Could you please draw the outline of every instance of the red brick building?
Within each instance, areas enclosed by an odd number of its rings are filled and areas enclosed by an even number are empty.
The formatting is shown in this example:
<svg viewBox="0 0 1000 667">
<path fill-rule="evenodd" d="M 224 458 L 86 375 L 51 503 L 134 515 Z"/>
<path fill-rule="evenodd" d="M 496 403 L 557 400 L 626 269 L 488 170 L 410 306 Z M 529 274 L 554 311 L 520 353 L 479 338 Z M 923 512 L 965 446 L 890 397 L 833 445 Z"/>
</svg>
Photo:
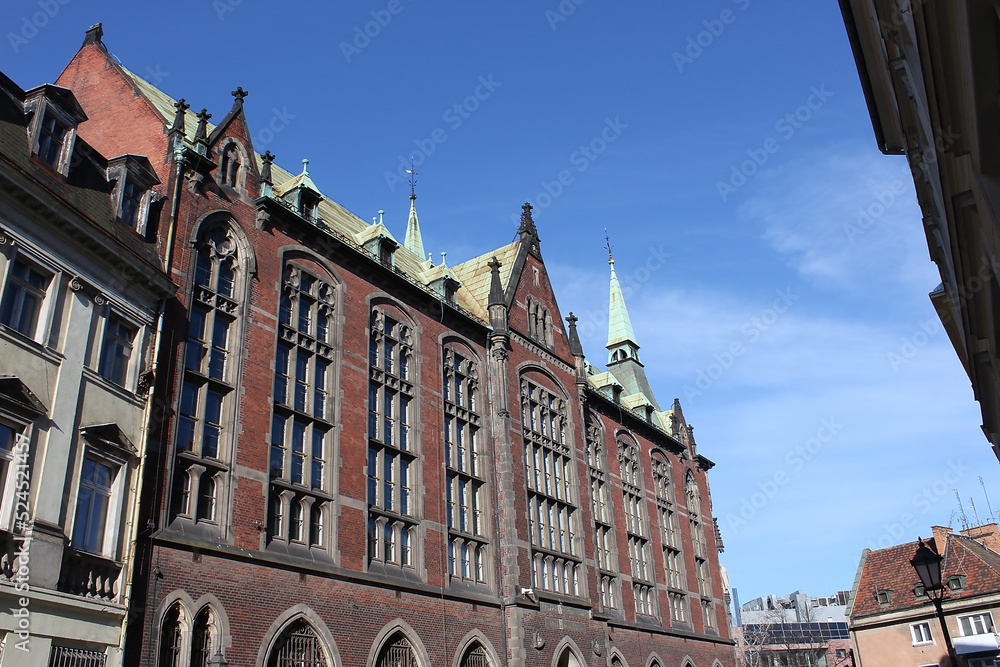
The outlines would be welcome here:
<svg viewBox="0 0 1000 667">
<path fill-rule="evenodd" d="M 254 151 L 243 111 L 245 91 L 236 89 L 232 108 L 213 126 L 206 111 L 196 115 L 114 62 L 96 25 L 57 82 L 73 91 L 89 118 L 80 135 L 106 154 L 146 154 L 161 184 L 153 189 L 158 208 L 142 233 L 156 244 L 179 291 L 166 305 L 167 316 L 153 386 L 159 408 L 151 427 L 144 499 L 150 529 L 140 536 L 126 641 L 126 664 L 199 667 L 223 656 L 230 665 L 279 666 L 616 665 L 620 667 L 732 665 L 733 657 L 717 555 L 722 546 L 712 517 L 707 472 L 714 464 L 699 454 L 678 402 L 662 411 L 648 386 L 612 262 L 608 372 L 599 372 L 585 360 L 572 315 L 564 320 L 549 283 L 530 206 L 524 207 L 517 241 L 451 268 L 425 259 L 413 196 L 404 244 L 397 242 L 381 220 L 369 224 L 328 199 L 303 167 L 297 176 Z"/>
</svg>

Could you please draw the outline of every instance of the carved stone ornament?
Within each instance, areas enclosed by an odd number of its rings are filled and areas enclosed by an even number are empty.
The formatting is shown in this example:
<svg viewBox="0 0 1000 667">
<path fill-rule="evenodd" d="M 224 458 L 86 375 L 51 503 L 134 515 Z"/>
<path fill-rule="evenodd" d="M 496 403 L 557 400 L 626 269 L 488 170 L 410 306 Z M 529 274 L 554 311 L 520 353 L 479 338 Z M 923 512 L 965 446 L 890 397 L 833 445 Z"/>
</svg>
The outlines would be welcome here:
<svg viewBox="0 0 1000 667">
<path fill-rule="evenodd" d="M 507 361 L 508 357 L 508 351 L 503 347 L 497 347 L 493 349 L 492 354 L 494 359 L 499 362 L 503 362 Z"/>
<path fill-rule="evenodd" d="M 545 647 L 545 642 L 543 637 L 539 631 L 535 631 L 533 637 L 533 641 L 532 646 L 537 649 L 541 649 Z"/>
<path fill-rule="evenodd" d="M 592 649 L 595 655 L 601 656 L 603 652 L 603 647 L 599 639 L 595 638 L 592 641 Z"/>
<path fill-rule="evenodd" d="M 270 224 L 271 214 L 262 208 L 257 210 L 255 223 L 258 230 L 265 231 Z"/>
<path fill-rule="evenodd" d="M 236 242 L 232 235 L 231 230 L 226 226 L 217 226 L 209 231 L 205 236 L 204 241 L 205 246 L 210 250 L 212 256 L 222 259 L 229 258 L 235 255 L 236 249 Z"/>
<path fill-rule="evenodd" d="M 197 194 L 201 192 L 204 179 L 204 175 L 196 171 L 189 171 L 184 175 L 187 182 L 187 189 L 190 194 Z"/>
</svg>

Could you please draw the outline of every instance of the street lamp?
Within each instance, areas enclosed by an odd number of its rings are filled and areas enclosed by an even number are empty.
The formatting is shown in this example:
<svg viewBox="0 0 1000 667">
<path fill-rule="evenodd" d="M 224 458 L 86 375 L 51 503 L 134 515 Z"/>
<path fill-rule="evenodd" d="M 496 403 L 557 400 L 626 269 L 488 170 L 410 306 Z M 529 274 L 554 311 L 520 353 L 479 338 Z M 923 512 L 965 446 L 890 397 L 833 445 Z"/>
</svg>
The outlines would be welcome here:
<svg viewBox="0 0 1000 667">
<path fill-rule="evenodd" d="M 942 606 L 945 589 L 942 583 L 941 563 L 943 559 L 941 555 L 930 549 L 918 538 L 919 546 L 910 564 L 914 567 L 921 581 L 924 590 L 933 603 L 941 626 L 952 667 L 956 667 L 958 663 L 943 611 Z"/>
</svg>

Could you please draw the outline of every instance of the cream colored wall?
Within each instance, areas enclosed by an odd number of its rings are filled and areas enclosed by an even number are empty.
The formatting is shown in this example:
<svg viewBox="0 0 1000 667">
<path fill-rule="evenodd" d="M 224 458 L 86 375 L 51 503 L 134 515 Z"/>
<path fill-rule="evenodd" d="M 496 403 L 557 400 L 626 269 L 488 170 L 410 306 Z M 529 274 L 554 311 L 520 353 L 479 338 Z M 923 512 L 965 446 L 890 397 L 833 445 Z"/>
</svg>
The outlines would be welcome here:
<svg viewBox="0 0 1000 667">
<path fill-rule="evenodd" d="M 860 667 L 913 667 L 941 662 L 948 653 L 944 643 L 938 621 L 931 617 L 930 623 L 934 644 L 914 647 L 908 621 L 899 625 L 862 630 L 856 633 L 856 644 L 861 657 Z"/>
</svg>

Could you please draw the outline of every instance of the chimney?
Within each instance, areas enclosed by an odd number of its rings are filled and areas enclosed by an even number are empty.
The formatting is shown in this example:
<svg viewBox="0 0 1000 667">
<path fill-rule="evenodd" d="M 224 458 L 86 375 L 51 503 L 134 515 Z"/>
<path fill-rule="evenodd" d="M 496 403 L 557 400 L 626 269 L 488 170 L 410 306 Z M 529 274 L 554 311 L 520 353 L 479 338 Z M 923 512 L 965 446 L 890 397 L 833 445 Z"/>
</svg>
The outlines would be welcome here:
<svg viewBox="0 0 1000 667">
<path fill-rule="evenodd" d="M 1000 553 L 1000 531 L 997 523 L 988 523 L 980 526 L 968 528 L 961 531 L 961 535 L 968 537 L 975 540 L 992 551 Z"/>
<path fill-rule="evenodd" d="M 940 526 L 932 526 L 935 543 L 935 549 L 939 554 L 943 556 L 947 541 L 947 536 L 954 532 L 949 528 Z"/>
</svg>

